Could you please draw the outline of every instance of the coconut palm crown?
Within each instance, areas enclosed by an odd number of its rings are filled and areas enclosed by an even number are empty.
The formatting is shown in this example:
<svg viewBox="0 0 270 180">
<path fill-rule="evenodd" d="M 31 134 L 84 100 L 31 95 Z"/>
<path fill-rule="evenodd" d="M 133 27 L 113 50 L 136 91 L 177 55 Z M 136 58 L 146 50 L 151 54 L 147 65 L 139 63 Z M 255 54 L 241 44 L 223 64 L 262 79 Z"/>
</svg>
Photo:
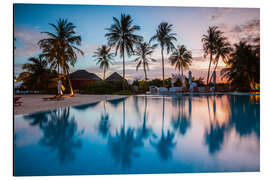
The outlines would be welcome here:
<svg viewBox="0 0 270 180">
<path fill-rule="evenodd" d="M 161 48 L 162 62 L 162 72 L 163 82 L 163 86 L 165 86 L 164 77 L 164 57 L 163 52 L 166 47 L 167 53 L 167 54 L 173 50 L 174 48 L 173 40 L 174 41 L 176 41 L 177 40 L 175 36 L 176 36 L 176 33 L 172 33 L 172 27 L 173 25 L 166 22 L 161 22 L 158 27 L 156 31 L 156 33 L 150 40 L 150 42 L 155 40 L 156 41 L 158 42 Z"/>
<path fill-rule="evenodd" d="M 176 49 L 174 50 L 172 54 L 169 58 L 169 60 L 172 66 L 176 66 L 175 67 L 179 72 L 181 71 L 183 77 L 183 70 L 189 68 L 192 62 L 192 55 L 191 51 L 188 51 L 184 45 L 178 45 Z"/>
<path fill-rule="evenodd" d="M 115 17 L 113 17 L 113 23 L 110 27 L 105 29 L 108 31 L 105 35 L 107 39 L 110 46 L 114 46 L 115 50 L 115 52 L 116 56 L 119 50 L 120 52 L 120 56 L 122 57 L 123 61 L 123 77 L 125 80 L 125 54 L 126 52 L 127 56 L 131 56 L 133 54 L 134 50 L 134 45 L 138 42 L 142 40 L 141 36 L 135 34 L 136 31 L 140 30 L 140 26 L 136 25 L 133 25 L 133 20 L 130 15 L 121 14 L 120 20 Z"/>
<path fill-rule="evenodd" d="M 77 35 L 76 34 L 75 30 L 76 26 L 71 22 L 70 22 L 66 19 L 59 19 L 56 25 L 50 23 L 49 25 L 54 28 L 54 32 L 42 32 L 42 33 L 47 35 L 48 36 L 44 39 L 40 40 L 38 43 L 40 47 L 42 50 L 42 54 L 41 56 L 46 58 L 50 64 L 52 69 L 58 69 L 58 74 L 60 73 L 59 70 L 61 69 L 63 74 L 68 78 L 68 73 L 69 75 L 70 69 L 70 65 L 74 66 L 77 60 L 77 54 L 83 55 L 84 54 L 82 50 L 77 47 L 81 45 L 81 36 Z M 73 95 L 73 91 L 71 83 L 69 79 L 68 79 L 71 92 L 71 95 Z"/>
<path fill-rule="evenodd" d="M 145 42 L 141 42 L 139 43 L 138 43 L 136 48 L 134 52 L 134 55 L 138 57 L 133 61 L 138 62 L 138 63 L 136 67 L 136 71 L 137 70 L 141 67 L 142 64 L 145 76 L 145 80 L 149 79 L 147 77 L 146 69 L 147 70 L 149 70 L 149 61 L 156 62 L 156 60 L 152 58 L 151 57 L 154 52 L 154 50 L 157 45 L 152 45 L 149 43 Z"/>
<path fill-rule="evenodd" d="M 95 62 L 96 60 L 98 65 L 99 64 L 100 69 L 103 69 L 104 70 L 103 75 L 103 80 L 105 80 L 105 74 L 106 72 L 109 68 L 110 64 L 112 64 L 112 62 L 114 54 L 112 53 L 111 52 L 111 47 L 108 47 L 107 45 L 103 45 L 97 49 L 94 53 L 93 57 L 96 57 Z"/>
<path fill-rule="evenodd" d="M 208 28 L 207 33 L 208 34 L 204 34 L 201 40 L 203 44 L 204 57 L 208 56 L 209 54 L 210 58 L 208 70 L 207 79 L 207 86 L 209 82 L 210 69 L 213 58 L 213 57 L 217 52 L 217 45 L 218 39 L 222 36 L 223 32 L 219 31 L 217 26 L 212 26 Z"/>
</svg>

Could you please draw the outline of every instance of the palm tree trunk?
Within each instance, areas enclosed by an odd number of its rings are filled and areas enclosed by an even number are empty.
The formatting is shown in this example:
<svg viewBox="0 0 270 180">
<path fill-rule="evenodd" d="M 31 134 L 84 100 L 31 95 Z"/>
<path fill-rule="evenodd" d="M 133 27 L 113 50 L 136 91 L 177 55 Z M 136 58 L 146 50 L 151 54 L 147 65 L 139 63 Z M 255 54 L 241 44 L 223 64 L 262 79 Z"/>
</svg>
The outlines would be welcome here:
<svg viewBox="0 0 270 180">
<path fill-rule="evenodd" d="M 123 83 L 122 81 L 123 90 L 125 90 L 125 82 L 124 84 L 125 78 L 125 61 L 124 50 L 122 55 L 123 57 Z"/>
<path fill-rule="evenodd" d="M 72 84 L 67 74 L 67 77 L 70 89 L 70 95 L 71 97 L 74 96 L 73 87 L 72 89 Z"/>
<path fill-rule="evenodd" d="M 183 68 L 181 68 L 182 74 L 183 77 Z"/>
<path fill-rule="evenodd" d="M 147 76 L 146 72 L 145 61 L 144 63 L 144 69 L 145 77 L 145 81 L 147 81 Z"/>
<path fill-rule="evenodd" d="M 210 70 L 212 59 L 212 51 L 210 54 L 210 58 L 208 70 L 207 81 L 207 86 L 209 83 L 209 78 Z"/>
<path fill-rule="evenodd" d="M 215 66 L 211 76 L 209 82 L 211 82 L 213 77 L 214 72 L 216 69 L 218 64 L 218 60 Z"/>
<path fill-rule="evenodd" d="M 105 70 L 107 69 L 104 68 L 103 80 L 105 81 Z"/>
<path fill-rule="evenodd" d="M 163 46 L 161 47 L 162 61 L 162 71 L 163 83 L 163 87 L 165 87 L 164 73 L 164 61 L 163 50 Z"/>
</svg>

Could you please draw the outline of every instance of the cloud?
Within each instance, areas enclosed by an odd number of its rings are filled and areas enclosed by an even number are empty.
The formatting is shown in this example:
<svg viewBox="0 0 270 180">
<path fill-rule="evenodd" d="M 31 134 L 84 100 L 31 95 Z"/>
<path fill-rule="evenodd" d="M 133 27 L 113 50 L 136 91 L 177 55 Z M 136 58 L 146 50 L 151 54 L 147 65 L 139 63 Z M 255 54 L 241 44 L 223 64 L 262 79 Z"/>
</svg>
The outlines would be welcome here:
<svg viewBox="0 0 270 180">
<path fill-rule="evenodd" d="M 228 13 L 233 9 L 229 8 L 214 8 L 214 13 L 211 15 L 210 20 L 213 21 L 217 21 L 218 20 L 227 13 Z"/>
<path fill-rule="evenodd" d="M 256 19 L 252 19 L 254 20 L 247 21 L 245 24 L 239 25 L 234 26 L 230 31 L 233 37 L 231 38 L 234 39 L 236 41 L 243 41 L 252 42 L 260 36 L 260 20 Z"/>
<path fill-rule="evenodd" d="M 41 51 L 37 43 L 38 43 L 39 40 L 44 38 L 46 37 L 45 35 L 40 33 L 39 28 L 28 29 L 24 28 L 26 29 L 17 29 L 14 31 L 14 35 L 16 39 L 15 44 L 16 48 L 15 51 L 15 55 L 20 57 L 23 58 L 27 58 L 31 56 L 34 56 L 34 54 L 38 53 Z"/>
</svg>

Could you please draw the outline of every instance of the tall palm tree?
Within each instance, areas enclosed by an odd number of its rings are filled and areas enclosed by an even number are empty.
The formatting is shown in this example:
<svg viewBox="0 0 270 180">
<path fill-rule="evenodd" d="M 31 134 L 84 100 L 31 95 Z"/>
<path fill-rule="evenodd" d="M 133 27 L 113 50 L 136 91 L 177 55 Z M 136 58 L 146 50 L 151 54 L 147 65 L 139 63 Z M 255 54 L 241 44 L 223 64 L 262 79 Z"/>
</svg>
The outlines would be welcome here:
<svg viewBox="0 0 270 180">
<path fill-rule="evenodd" d="M 192 55 L 191 51 L 188 51 L 184 45 L 179 46 L 179 44 L 177 47 L 169 58 L 171 65 L 175 66 L 176 69 L 178 69 L 179 73 L 182 72 L 182 77 L 183 75 L 183 71 L 184 69 L 188 69 L 191 64 L 192 60 Z"/>
<path fill-rule="evenodd" d="M 175 36 L 176 36 L 176 33 L 172 33 L 172 24 L 168 24 L 167 22 L 161 22 L 158 27 L 156 31 L 156 33 L 150 40 L 150 42 L 154 40 L 156 40 L 159 44 L 161 48 L 162 62 L 162 72 L 163 82 L 163 86 L 165 86 L 164 75 L 164 57 L 163 52 L 165 47 L 167 50 L 167 54 L 174 49 L 174 46 L 173 41 L 175 41 L 177 40 Z"/>
<path fill-rule="evenodd" d="M 112 64 L 113 57 L 113 53 L 111 53 L 111 47 L 105 46 L 107 45 L 103 45 L 96 50 L 98 51 L 95 51 L 93 57 L 96 57 L 95 62 L 96 60 L 98 65 L 99 64 L 100 69 L 103 69 L 104 70 L 103 75 L 103 80 L 105 80 L 105 74 L 106 72 L 109 68 L 110 64 Z"/>
<path fill-rule="evenodd" d="M 220 58 L 226 65 L 228 61 L 228 60 L 233 49 L 232 48 L 230 43 L 228 42 L 226 37 L 220 37 L 217 42 L 217 50 L 215 58 L 214 57 L 213 62 L 215 65 L 213 72 L 210 78 L 209 82 L 211 82 L 213 75 L 218 65 Z"/>
<path fill-rule="evenodd" d="M 145 42 L 142 42 L 138 43 L 136 48 L 134 52 L 134 55 L 138 57 L 133 61 L 138 62 L 138 63 L 136 67 L 136 71 L 142 64 L 143 66 L 145 76 L 145 80 L 147 80 L 147 76 L 146 72 L 147 68 L 149 71 L 149 62 L 151 61 L 155 62 L 156 60 L 152 58 L 151 57 L 152 53 L 153 55 L 154 50 L 157 45 L 150 45 L 150 43 Z"/>
<path fill-rule="evenodd" d="M 134 50 L 134 44 L 142 40 L 142 37 L 133 33 L 137 32 L 136 31 L 140 30 L 140 26 L 134 25 L 132 24 L 133 20 L 130 15 L 121 14 L 121 16 L 120 20 L 115 17 L 113 17 L 113 23 L 110 27 L 105 29 L 108 31 L 105 35 L 106 38 L 107 36 L 108 43 L 110 46 L 114 46 L 116 51 L 115 50 L 115 54 L 116 56 L 119 50 L 120 52 L 120 56 L 122 57 L 123 63 L 123 78 L 125 81 L 125 54 L 126 52 L 127 56 L 131 56 L 133 54 Z"/>
<path fill-rule="evenodd" d="M 233 87 L 238 88 L 240 88 L 244 90 L 249 90 L 253 88 L 257 85 L 255 84 L 260 82 L 260 58 L 257 54 L 256 50 L 250 45 L 245 42 L 240 41 L 239 43 L 234 45 L 234 50 L 231 54 L 231 56 L 228 61 L 227 63 L 227 67 L 222 69 L 220 74 L 224 77 L 228 78 L 228 80 L 232 82 Z"/>
<path fill-rule="evenodd" d="M 41 90 L 47 86 L 50 82 L 50 76 L 53 75 L 49 69 L 47 67 L 47 61 L 42 58 L 39 55 L 38 59 L 37 57 L 31 57 L 28 59 L 29 63 L 25 63 L 22 67 L 22 69 L 26 71 L 21 73 L 18 79 L 22 79 L 24 83 L 28 88 L 28 89 L 37 90 Z"/>
<path fill-rule="evenodd" d="M 51 67 L 58 70 L 58 75 L 61 68 L 62 72 L 68 79 L 69 84 L 71 92 L 71 95 L 73 95 L 73 89 L 69 78 L 68 77 L 70 70 L 70 65 L 74 66 L 77 60 L 77 54 L 79 54 L 84 55 L 83 51 L 78 48 L 81 44 L 81 36 L 77 35 L 76 34 L 75 30 L 76 26 L 71 22 L 70 22 L 66 19 L 59 19 L 56 25 L 54 24 L 49 23 L 49 25 L 53 27 L 55 31 L 56 32 L 41 32 L 47 35 L 47 38 L 43 39 L 38 42 L 39 45 L 42 50 L 42 56 L 46 58 L 51 65 Z"/>
<path fill-rule="evenodd" d="M 217 47 L 216 49 L 217 42 L 220 37 L 220 36 L 224 33 L 220 31 L 217 26 L 212 26 L 208 28 L 207 33 L 208 34 L 204 34 L 201 40 L 203 44 L 204 58 L 209 55 L 210 55 L 210 59 L 209 64 L 207 78 L 207 86 L 209 83 L 209 79 L 211 63 L 212 63 L 213 57 L 216 53 L 217 51 Z"/>
</svg>

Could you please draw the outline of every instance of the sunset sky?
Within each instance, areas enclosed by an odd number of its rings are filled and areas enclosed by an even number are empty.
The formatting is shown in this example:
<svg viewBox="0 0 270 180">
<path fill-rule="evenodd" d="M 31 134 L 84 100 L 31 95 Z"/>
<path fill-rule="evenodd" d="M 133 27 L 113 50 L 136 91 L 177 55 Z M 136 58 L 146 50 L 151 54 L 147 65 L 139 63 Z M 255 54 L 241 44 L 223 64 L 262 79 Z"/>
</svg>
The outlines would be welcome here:
<svg viewBox="0 0 270 180">
<path fill-rule="evenodd" d="M 84 51 L 85 56 L 79 56 L 76 64 L 71 70 L 71 72 L 80 69 L 86 69 L 87 71 L 95 73 L 101 77 L 103 71 L 99 69 L 93 57 L 93 53 L 100 45 L 108 43 L 104 36 L 106 32 L 105 28 L 107 28 L 113 23 L 113 17 L 119 18 L 121 13 L 130 14 L 134 20 L 132 24 L 139 25 L 142 29 L 136 33 L 142 35 L 147 42 L 154 34 L 159 23 L 165 21 L 173 25 L 173 30 L 177 35 L 178 40 L 175 45 L 184 44 L 188 49 L 192 51 L 193 59 L 192 65 L 190 69 L 196 78 L 206 76 L 209 60 L 203 58 L 202 45 L 201 41 L 202 35 L 206 33 L 208 27 L 214 25 L 219 26 L 220 30 L 225 31 L 224 35 L 228 38 L 231 44 L 237 43 L 241 40 L 251 40 L 259 36 L 260 13 L 259 9 L 251 8 L 209 8 L 167 7 L 125 6 L 105 6 L 83 5 L 56 5 L 14 4 L 14 35 L 16 39 L 15 45 L 16 47 L 14 55 L 14 70 L 16 77 L 22 70 L 22 64 L 26 63 L 28 58 L 32 56 L 37 56 L 41 51 L 36 43 L 41 39 L 44 38 L 43 31 L 53 31 L 53 29 L 48 23 L 56 24 L 57 19 L 62 18 L 67 19 L 76 25 L 76 33 L 82 37 L 82 44 L 80 48 Z M 158 47 L 152 57 L 158 60 L 149 66 L 148 76 L 150 79 L 162 77 L 160 48 Z M 136 63 L 133 61 L 136 57 L 129 57 L 126 62 L 126 71 L 128 79 L 144 79 L 143 69 L 136 70 Z M 122 61 L 118 55 L 113 64 L 107 73 L 107 76 L 116 71 L 122 75 Z M 165 76 L 168 77 L 177 72 L 169 63 L 167 59 L 169 55 L 165 55 Z M 225 65 L 221 62 L 218 71 Z"/>
</svg>

